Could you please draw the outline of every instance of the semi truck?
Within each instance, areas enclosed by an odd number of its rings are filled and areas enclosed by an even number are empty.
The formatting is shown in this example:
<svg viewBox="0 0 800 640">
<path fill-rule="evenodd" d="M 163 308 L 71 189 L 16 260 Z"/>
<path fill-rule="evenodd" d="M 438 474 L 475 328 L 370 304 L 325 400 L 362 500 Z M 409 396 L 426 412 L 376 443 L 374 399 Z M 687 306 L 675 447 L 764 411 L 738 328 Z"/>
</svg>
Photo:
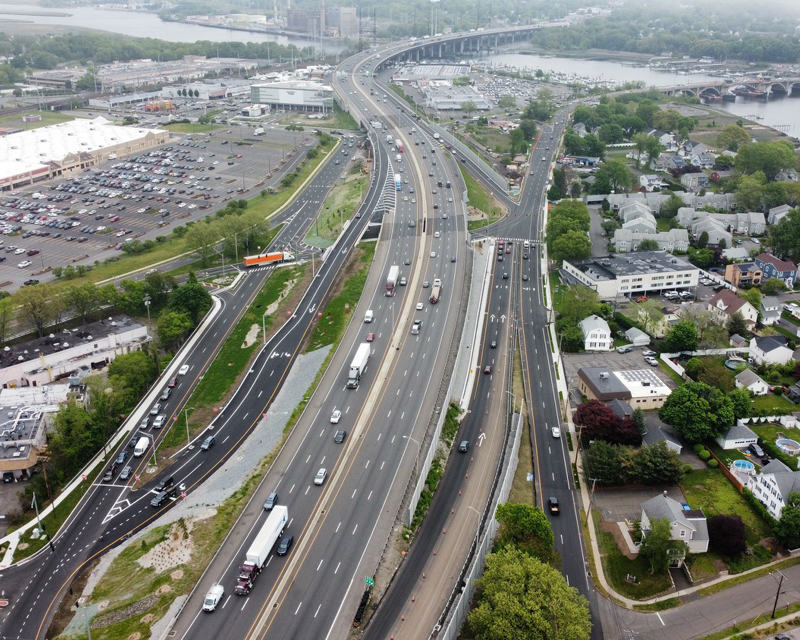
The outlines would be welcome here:
<svg viewBox="0 0 800 640">
<path fill-rule="evenodd" d="M 404 146 L 403 144 L 398 142 L 397 145 L 397 149 L 399 153 L 403 153 L 404 151 Z"/>
<path fill-rule="evenodd" d="M 271 511 L 264 524 L 246 553 L 245 559 L 240 569 L 237 582 L 234 592 L 238 595 L 245 595 L 249 594 L 257 577 L 260 573 L 275 543 L 281 535 L 288 521 L 288 507 L 281 505 L 275 505 Z"/>
<path fill-rule="evenodd" d="M 358 387 L 361 376 L 366 368 L 371 350 L 369 343 L 362 343 L 359 347 L 351 363 L 347 383 L 347 388 L 354 389 Z"/>
<path fill-rule="evenodd" d="M 265 253 L 249 256 L 244 257 L 244 267 L 250 267 L 278 263 L 289 262 L 295 259 L 293 254 L 281 251 L 283 252 L 277 252 Z"/>
<path fill-rule="evenodd" d="M 391 266 L 389 273 L 386 284 L 386 296 L 393 296 L 395 293 L 395 288 L 400 277 L 399 266 Z"/>
<path fill-rule="evenodd" d="M 402 179 L 399 177 L 397 177 L 395 181 L 396 190 L 399 191 L 403 190 L 402 189 Z"/>
<path fill-rule="evenodd" d="M 430 301 L 433 305 L 439 301 L 441 290 L 441 284 L 442 286 L 441 280 L 437 278 L 438 279 L 434 279 L 430 299 Z"/>
</svg>

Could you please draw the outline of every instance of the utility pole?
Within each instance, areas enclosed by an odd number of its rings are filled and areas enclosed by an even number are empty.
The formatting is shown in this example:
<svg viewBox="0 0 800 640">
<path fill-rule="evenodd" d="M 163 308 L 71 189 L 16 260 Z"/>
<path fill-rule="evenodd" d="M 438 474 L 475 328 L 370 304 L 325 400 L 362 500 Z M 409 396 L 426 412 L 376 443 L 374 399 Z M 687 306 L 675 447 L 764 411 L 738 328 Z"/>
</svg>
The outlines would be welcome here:
<svg viewBox="0 0 800 640">
<path fill-rule="evenodd" d="M 785 576 L 781 571 L 777 571 L 780 575 L 780 579 L 778 585 L 777 592 L 775 598 L 774 604 L 771 615 L 771 619 L 775 618 L 779 597 L 781 593 L 781 589 L 783 580 L 784 580 Z"/>
</svg>

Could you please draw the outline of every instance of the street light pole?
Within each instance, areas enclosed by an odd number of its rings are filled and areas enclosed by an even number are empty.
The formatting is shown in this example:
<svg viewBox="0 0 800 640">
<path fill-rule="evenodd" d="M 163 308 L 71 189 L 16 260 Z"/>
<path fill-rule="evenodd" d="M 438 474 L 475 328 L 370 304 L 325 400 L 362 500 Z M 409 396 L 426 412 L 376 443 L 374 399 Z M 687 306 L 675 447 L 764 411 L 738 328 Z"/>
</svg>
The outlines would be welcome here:
<svg viewBox="0 0 800 640">
<path fill-rule="evenodd" d="M 184 410 L 185 420 L 187 435 L 187 446 L 190 442 L 189 426 L 188 419 L 188 411 L 194 409 L 194 407 L 186 407 Z"/>
</svg>

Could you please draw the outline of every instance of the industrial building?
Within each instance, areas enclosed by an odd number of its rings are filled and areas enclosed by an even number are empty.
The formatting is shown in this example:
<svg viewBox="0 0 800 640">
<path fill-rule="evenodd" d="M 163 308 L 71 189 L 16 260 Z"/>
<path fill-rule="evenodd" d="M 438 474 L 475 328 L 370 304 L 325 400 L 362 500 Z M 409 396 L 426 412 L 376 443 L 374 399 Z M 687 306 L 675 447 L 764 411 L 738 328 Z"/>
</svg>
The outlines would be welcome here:
<svg viewBox="0 0 800 640">
<path fill-rule="evenodd" d="M 323 4 L 320 8 L 308 9 L 287 8 L 287 30 L 299 33 L 326 37 L 341 38 L 356 37 L 359 32 L 359 21 L 356 7 L 333 7 L 325 8 Z"/>
<path fill-rule="evenodd" d="M 423 95 L 426 106 L 439 111 L 449 110 L 459 111 L 465 102 L 473 102 L 477 111 L 489 111 L 492 106 L 489 100 L 469 86 L 459 87 L 453 85 L 447 80 L 426 80 L 418 80 L 417 84 Z"/>
<path fill-rule="evenodd" d="M 262 84 L 255 84 L 251 86 L 251 99 L 254 104 L 264 104 L 272 108 L 293 109 L 304 111 L 328 111 L 333 109 L 333 91 L 330 86 L 310 81 L 297 80 Z"/>
<path fill-rule="evenodd" d="M 649 369 L 614 371 L 605 365 L 596 367 L 583 367 L 578 370 L 578 387 L 581 393 L 591 400 L 598 400 L 606 403 L 615 400 L 621 400 L 626 402 L 635 409 L 649 410 L 660 408 L 672 391 L 667 385 L 654 371 Z"/>
<path fill-rule="evenodd" d="M 165 143 L 169 137 L 169 131 L 115 125 L 101 116 L 90 120 L 80 119 L 12 134 L 0 138 L 0 189 L 7 190 L 83 170 L 106 160 L 112 153 L 120 156 L 133 154 Z"/>
</svg>

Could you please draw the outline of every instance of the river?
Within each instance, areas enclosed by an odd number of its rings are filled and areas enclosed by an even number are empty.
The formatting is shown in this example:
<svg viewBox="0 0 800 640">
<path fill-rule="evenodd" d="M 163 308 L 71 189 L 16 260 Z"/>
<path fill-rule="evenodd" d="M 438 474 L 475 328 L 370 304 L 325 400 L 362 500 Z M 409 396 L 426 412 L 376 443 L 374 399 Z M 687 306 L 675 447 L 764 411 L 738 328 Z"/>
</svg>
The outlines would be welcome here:
<svg viewBox="0 0 800 640">
<path fill-rule="evenodd" d="M 610 81 L 614 82 L 637 81 L 643 82 L 648 86 L 670 86 L 708 81 L 719 82 L 719 78 L 705 74 L 691 74 L 683 75 L 656 71 L 647 67 L 634 67 L 624 66 L 621 62 L 612 60 L 586 60 L 575 58 L 563 58 L 537 55 L 509 54 L 491 55 L 481 60 L 523 69 L 533 72 L 537 69 L 549 72 L 584 78 L 590 81 Z M 710 106 L 777 129 L 795 138 L 800 138 L 800 96 L 789 97 L 778 95 L 766 100 L 737 97 L 735 102 L 714 102 Z"/>
<path fill-rule="evenodd" d="M 152 37 L 174 42 L 195 42 L 201 40 L 215 42 L 237 41 L 248 42 L 273 42 L 283 45 L 293 44 L 300 48 L 311 46 L 333 52 L 339 51 L 344 47 L 328 42 L 317 42 L 269 34 L 223 29 L 192 24 L 162 21 L 157 14 L 133 11 L 121 11 L 84 7 L 70 7 L 42 8 L 32 5 L 0 4 L 0 19 L 29 22 L 36 24 L 67 26 L 88 28 L 137 37 Z M 68 14 L 67 16 L 40 15 L 37 11 Z"/>
</svg>

